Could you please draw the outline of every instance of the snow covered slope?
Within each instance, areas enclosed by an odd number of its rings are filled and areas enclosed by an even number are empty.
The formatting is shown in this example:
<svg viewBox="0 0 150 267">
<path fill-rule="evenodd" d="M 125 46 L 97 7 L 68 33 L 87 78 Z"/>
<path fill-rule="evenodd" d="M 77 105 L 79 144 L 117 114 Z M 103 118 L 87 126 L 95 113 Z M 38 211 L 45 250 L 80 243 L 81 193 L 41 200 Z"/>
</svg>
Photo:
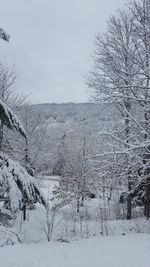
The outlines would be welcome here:
<svg viewBox="0 0 150 267">
<path fill-rule="evenodd" d="M 22 245 L 16 245 L 13 247 L 8 247 L 0 248 L 0 266 L 3 267 L 71 267 L 150 267 L 150 235 L 137 234 L 139 235 L 131 235 L 116 237 L 103 237 L 85 240 L 83 241 L 78 241 L 71 243 L 61 243 L 57 242 L 45 243 Z"/>
</svg>

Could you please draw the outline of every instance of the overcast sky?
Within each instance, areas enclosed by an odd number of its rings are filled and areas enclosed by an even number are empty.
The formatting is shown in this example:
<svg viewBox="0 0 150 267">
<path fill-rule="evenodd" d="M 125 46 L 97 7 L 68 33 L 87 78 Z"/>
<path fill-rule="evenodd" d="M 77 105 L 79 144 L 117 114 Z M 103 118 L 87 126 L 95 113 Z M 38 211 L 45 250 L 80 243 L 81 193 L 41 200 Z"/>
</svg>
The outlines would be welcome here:
<svg viewBox="0 0 150 267">
<path fill-rule="evenodd" d="M 15 64 L 19 75 L 17 83 L 18 90 L 27 94 L 31 92 L 30 100 L 34 103 L 54 102 L 58 103 L 63 102 L 87 102 L 89 97 L 84 77 L 88 72 L 92 63 L 91 54 L 94 47 L 94 40 L 97 33 L 105 31 L 106 23 L 106 19 L 120 7 L 123 7 L 125 0 L 1 0 L 0 17 L 0 26 L 4 28 L 11 36 L 10 43 L 0 41 L 0 59 L 7 64 Z"/>
</svg>

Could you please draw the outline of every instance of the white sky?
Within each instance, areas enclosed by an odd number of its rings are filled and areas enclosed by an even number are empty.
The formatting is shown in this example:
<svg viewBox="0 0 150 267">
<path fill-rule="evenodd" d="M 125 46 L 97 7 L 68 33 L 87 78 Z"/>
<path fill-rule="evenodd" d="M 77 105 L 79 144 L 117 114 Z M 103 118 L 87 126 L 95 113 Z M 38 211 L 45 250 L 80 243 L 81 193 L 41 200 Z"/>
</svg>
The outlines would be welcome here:
<svg viewBox="0 0 150 267">
<path fill-rule="evenodd" d="M 27 94 L 32 92 L 30 98 L 33 103 L 56 102 L 56 103 L 65 102 L 87 102 L 89 97 L 85 83 L 85 75 L 87 75 L 92 63 L 91 54 L 94 47 L 94 42 L 96 34 L 105 30 L 106 24 L 106 20 L 110 14 L 114 14 L 115 10 L 123 6 L 125 0 L 1 0 L 0 17 L 0 26 L 4 28 L 11 36 L 10 43 L 0 41 L 0 59 L 8 65 L 16 64 L 16 69 L 19 74 L 17 85 L 19 91 Z"/>
</svg>

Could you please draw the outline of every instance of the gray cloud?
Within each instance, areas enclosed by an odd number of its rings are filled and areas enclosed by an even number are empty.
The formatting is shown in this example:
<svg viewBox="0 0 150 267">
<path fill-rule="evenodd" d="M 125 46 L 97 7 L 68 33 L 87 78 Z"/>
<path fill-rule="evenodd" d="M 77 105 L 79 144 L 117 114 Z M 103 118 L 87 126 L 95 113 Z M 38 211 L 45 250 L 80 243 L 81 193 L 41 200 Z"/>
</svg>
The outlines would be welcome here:
<svg viewBox="0 0 150 267">
<path fill-rule="evenodd" d="M 34 103 L 51 102 L 83 102 L 87 101 L 89 96 L 84 81 L 84 75 L 87 74 L 91 64 L 91 53 L 94 46 L 94 39 L 96 34 L 105 30 L 107 17 L 114 12 L 118 8 L 123 6 L 124 0 L 34 0 L 3 0 L 1 3 L 0 15 L 1 21 L 1 25 L 11 36 L 9 45 L 3 42 L 0 43 L 0 59 L 5 60 L 9 64 L 15 63 L 17 71 L 20 73 L 18 80 L 18 88 L 26 93 L 32 92 L 31 99 Z"/>
</svg>

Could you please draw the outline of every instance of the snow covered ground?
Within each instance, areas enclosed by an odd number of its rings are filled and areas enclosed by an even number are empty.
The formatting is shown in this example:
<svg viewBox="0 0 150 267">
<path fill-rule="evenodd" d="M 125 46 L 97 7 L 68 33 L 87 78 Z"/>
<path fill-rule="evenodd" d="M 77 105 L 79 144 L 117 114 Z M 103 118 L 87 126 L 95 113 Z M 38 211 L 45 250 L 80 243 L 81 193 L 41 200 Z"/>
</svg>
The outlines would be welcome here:
<svg viewBox="0 0 150 267">
<path fill-rule="evenodd" d="M 142 234 L 132 235 L 112 237 L 102 237 L 84 240 L 85 241 L 76 241 L 71 243 L 49 242 L 34 244 L 9 246 L 9 247 L 0 248 L 0 266 L 3 267 L 71 267 L 150 267 L 150 235 Z"/>
<path fill-rule="evenodd" d="M 79 240 L 88 238 L 92 238 L 98 236 L 103 236 L 107 235 L 112 236 L 121 236 L 122 234 L 126 234 L 145 233 L 150 234 L 150 221 L 143 218 L 136 219 L 131 221 L 121 220 L 109 220 L 105 222 L 101 220 L 101 210 L 99 210 L 101 200 L 93 199 L 94 200 L 87 201 L 84 206 L 81 210 L 80 216 L 76 216 L 75 211 L 76 207 L 69 205 L 62 208 L 56 212 L 54 223 L 54 227 L 52 232 L 51 239 L 53 241 L 61 240 L 61 239 L 69 241 Z M 46 211 L 44 207 L 40 205 L 37 205 L 36 210 L 27 210 L 27 221 L 25 222 L 22 221 L 22 211 L 18 216 L 15 222 L 15 228 L 21 239 L 22 243 L 32 243 L 43 242 L 47 240 L 45 229 L 47 229 L 47 220 Z M 46 197 L 46 199 L 48 195 L 50 199 L 53 195 L 52 191 L 54 187 L 58 182 L 58 177 L 46 177 L 41 183 L 41 187 Z"/>
<path fill-rule="evenodd" d="M 0 267 L 150 267 L 150 222 L 142 218 L 130 221 L 126 221 L 120 220 L 103 222 L 94 216 L 97 214 L 97 200 L 91 200 L 91 203 L 87 202 L 86 213 L 89 215 L 84 218 L 84 210 L 81 210 L 81 220 L 74 220 L 72 206 L 70 205 L 59 210 L 54 223 L 54 231 L 50 242 L 47 241 L 44 231 L 46 225 L 45 208 L 39 205 L 38 204 L 36 210 L 28 210 L 27 222 L 22 222 L 21 212 L 15 223 L 15 229 L 20 236 L 22 242 L 27 244 L 17 244 L 13 246 L 0 247 Z M 54 187 L 58 182 L 58 177 L 45 177 L 41 184 L 41 187 L 46 197 L 49 195 L 50 199 L 53 195 L 52 191 Z M 102 237 L 102 228 L 104 232 Z M 106 237 L 106 231 L 109 236 Z M 64 242 L 59 241 L 68 241 L 68 243 Z"/>
</svg>

